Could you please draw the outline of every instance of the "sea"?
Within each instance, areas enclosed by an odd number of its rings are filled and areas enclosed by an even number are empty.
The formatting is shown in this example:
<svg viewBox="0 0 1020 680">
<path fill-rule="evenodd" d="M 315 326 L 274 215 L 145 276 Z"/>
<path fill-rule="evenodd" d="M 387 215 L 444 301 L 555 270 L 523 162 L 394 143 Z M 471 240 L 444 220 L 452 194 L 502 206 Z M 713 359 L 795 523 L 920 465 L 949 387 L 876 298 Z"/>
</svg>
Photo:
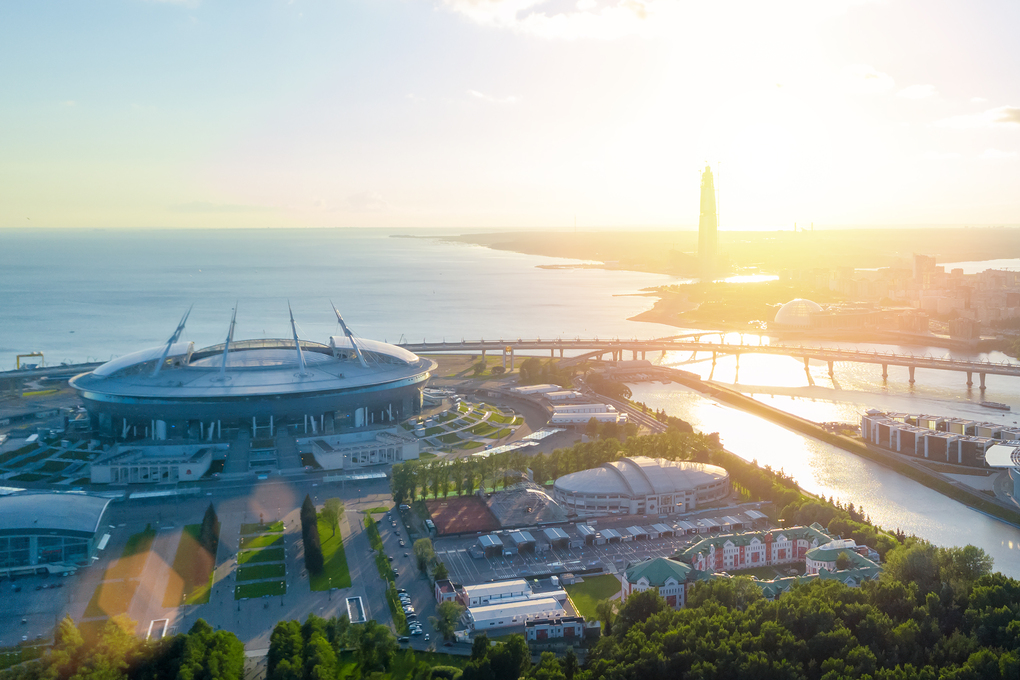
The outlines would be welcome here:
<svg viewBox="0 0 1020 680">
<path fill-rule="evenodd" d="M 191 310 L 183 337 L 201 347 L 223 342 L 233 309 L 237 307 L 236 339 L 291 336 L 287 306 L 291 307 L 301 339 L 324 342 L 339 330 L 331 305 L 336 305 L 355 334 L 388 342 L 528 338 L 657 338 L 685 332 L 672 326 L 628 320 L 652 307 L 651 287 L 687 281 L 663 275 L 583 267 L 580 261 L 512 253 L 448 240 L 440 233 L 426 237 L 375 230 L 0 230 L 0 369 L 14 369 L 16 354 L 41 351 L 48 365 L 103 360 L 166 342 L 184 314 Z M 1020 578 L 1020 529 L 980 513 L 874 463 L 711 400 L 675 384 L 634 383 L 634 398 L 690 422 L 701 431 L 718 432 L 725 446 L 739 456 L 789 472 L 808 491 L 862 507 L 877 524 L 948 546 L 977 545 L 992 555 L 997 570 Z M 649 359 L 718 380 L 774 406 L 817 421 L 858 422 L 861 412 L 870 408 L 955 416 L 1012 424 L 1020 420 L 1020 379 L 988 375 L 986 392 L 966 388 L 963 374 L 917 369 L 915 386 L 906 383 L 906 369 L 890 367 L 889 381 L 882 381 L 880 366 L 836 364 L 833 378 L 822 362 L 805 370 L 801 361 L 779 356 L 720 357 L 713 368 L 710 355 L 669 352 Z M 1002 353 L 974 354 L 929 346 L 865 345 L 875 351 L 1013 361 Z M 1020 268 L 1020 259 L 988 263 L 947 263 L 973 273 L 986 268 Z M 1014 409 L 1005 413 L 980 406 L 982 400 L 1001 401 Z M 744 342 L 756 343 L 755 336 L 744 334 Z"/>
</svg>

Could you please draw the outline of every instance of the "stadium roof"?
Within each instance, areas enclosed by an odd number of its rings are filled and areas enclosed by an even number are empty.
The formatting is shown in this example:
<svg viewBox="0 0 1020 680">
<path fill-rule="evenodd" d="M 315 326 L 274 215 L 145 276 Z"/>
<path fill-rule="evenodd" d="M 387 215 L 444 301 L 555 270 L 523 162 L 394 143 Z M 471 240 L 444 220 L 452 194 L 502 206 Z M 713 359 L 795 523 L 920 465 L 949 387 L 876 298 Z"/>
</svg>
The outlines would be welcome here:
<svg viewBox="0 0 1020 680">
<path fill-rule="evenodd" d="M 555 488 L 567 493 L 579 493 L 618 494 L 634 498 L 661 493 L 673 493 L 679 491 L 691 491 L 727 478 L 726 470 L 717 466 L 683 461 L 670 461 L 639 456 L 625 458 L 604 464 L 600 467 L 569 474 L 556 480 Z"/>
<path fill-rule="evenodd" d="M 111 499 L 77 493 L 25 492 L 0 497 L 0 534 L 31 534 L 47 532 L 57 532 L 93 535 L 98 531 L 100 521 Z"/>
</svg>

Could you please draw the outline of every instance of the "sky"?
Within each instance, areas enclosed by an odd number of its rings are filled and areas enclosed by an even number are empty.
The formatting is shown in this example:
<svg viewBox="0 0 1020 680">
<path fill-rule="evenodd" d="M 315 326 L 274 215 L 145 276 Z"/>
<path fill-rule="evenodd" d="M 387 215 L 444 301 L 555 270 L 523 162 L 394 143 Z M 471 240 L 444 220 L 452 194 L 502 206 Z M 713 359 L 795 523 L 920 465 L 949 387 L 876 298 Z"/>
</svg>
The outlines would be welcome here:
<svg viewBox="0 0 1020 680">
<path fill-rule="evenodd" d="M 0 4 L 0 228 L 49 227 L 345 227 L 491 229 L 696 228 L 700 173 L 709 162 L 716 176 L 721 229 L 899 225 L 1020 225 L 1020 49 L 1016 42 L 1020 5 L 1014 0 L 698 0 L 91 0 L 87 2 L 9 0 Z"/>
</svg>

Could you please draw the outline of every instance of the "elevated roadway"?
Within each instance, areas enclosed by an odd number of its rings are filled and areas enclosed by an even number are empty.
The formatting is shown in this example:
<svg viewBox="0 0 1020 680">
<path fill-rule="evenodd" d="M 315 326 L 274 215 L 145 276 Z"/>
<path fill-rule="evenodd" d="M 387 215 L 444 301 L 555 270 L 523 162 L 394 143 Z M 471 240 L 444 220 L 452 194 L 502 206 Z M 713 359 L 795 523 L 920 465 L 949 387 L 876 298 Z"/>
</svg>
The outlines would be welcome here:
<svg viewBox="0 0 1020 680">
<path fill-rule="evenodd" d="M 633 359 L 644 358 L 647 352 L 710 352 L 714 363 L 718 355 L 765 354 L 787 356 L 802 359 L 806 370 L 811 360 L 826 362 L 831 376 L 836 362 L 852 362 L 882 365 L 884 378 L 888 378 L 888 366 L 906 367 L 909 372 L 909 382 L 914 384 L 916 368 L 954 371 L 966 374 L 966 385 L 972 387 L 974 374 L 978 375 L 981 389 L 985 388 L 986 375 L 996 375 L 1020 377 L 1020 363 L 983 361 L 898 353 L 797 345 L 706 342 L 700 339 L 710 333 L 700 333 L 652 340 L 598 339 L 518 339 L 514 340 L 407 343 L 399 346 L 419 354 L 467 352 L 502 353 L 512 365 L 515 353 L 549 351 L 551 356 L 563 356 L 565 352 L 583 352 L 603 358 L 609 354 L 614 361 L 623 360 L 625 352 L 630 352 Z"/>
</svg>

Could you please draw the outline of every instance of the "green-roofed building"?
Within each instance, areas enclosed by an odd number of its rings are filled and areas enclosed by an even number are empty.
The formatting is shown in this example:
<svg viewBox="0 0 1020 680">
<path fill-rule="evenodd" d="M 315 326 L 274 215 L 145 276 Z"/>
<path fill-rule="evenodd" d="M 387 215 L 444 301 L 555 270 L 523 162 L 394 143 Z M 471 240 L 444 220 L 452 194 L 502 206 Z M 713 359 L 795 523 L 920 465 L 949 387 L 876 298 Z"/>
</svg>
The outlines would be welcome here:
<svg viewBox="0 0 1020 680">
<path fill-rule="evenodd" d="M 631 593 L 655 589 L 674 610 L 683 607 L 686 601 L 686 589 L 689 584 L 712 577 L 712 575 L 695 569 L 688 564 L 664 558 L 653 558 L 629 566 L 625 572 L 622 587 L 622 598 L 624 602 Z"/>
<path fill-rule="evenodd" d="M 767 531 L 716 535 L 702 539 L 682 552 L 680 558 L 699 570 L 712 572 L 739 570 L 765 566 L 803 562 L 808 551 L 833 541 L 833 537 L 816 523 L 812 525 L 778 529 Z"/>
</svg>

